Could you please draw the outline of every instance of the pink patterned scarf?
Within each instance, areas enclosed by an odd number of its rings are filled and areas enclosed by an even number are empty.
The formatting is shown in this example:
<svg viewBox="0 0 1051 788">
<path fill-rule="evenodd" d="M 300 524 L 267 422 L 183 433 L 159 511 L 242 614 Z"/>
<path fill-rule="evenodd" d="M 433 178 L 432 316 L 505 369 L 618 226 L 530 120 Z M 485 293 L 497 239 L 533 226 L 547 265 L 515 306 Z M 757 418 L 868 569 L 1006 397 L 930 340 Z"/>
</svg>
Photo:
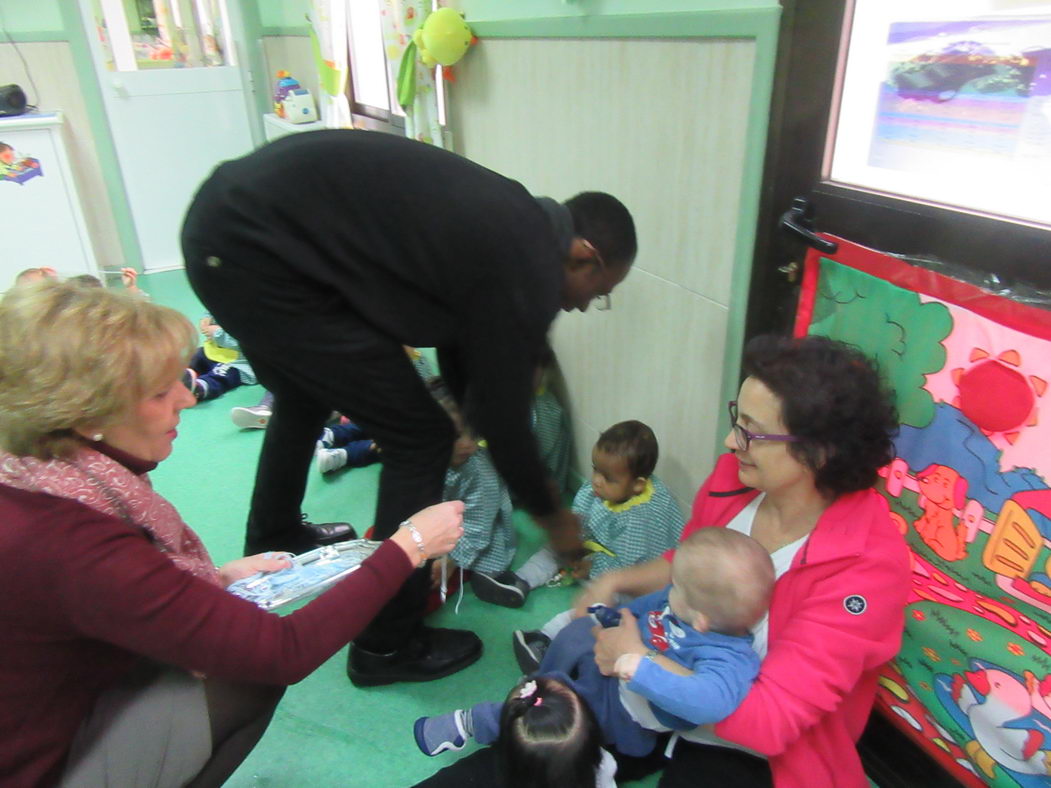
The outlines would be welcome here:
<svg viewBox="0 0 1051 788">
<path fill-rule="evenodd" d="M 137 475 L 119 462 L 86 446 L 71 458 L 46 460 L 13 455 L 0 450 L 0 483 L 26 491 L 44 493 L 76 501 L 104 514 L 117 518 L 134 527 L 144 530 L 158 549 L 178 567 L 217 585 L 222 585 L 218 572 L 201 540 L 181 518 L 171 504 L 154 491 L 147 475 Z"/>
</svg>

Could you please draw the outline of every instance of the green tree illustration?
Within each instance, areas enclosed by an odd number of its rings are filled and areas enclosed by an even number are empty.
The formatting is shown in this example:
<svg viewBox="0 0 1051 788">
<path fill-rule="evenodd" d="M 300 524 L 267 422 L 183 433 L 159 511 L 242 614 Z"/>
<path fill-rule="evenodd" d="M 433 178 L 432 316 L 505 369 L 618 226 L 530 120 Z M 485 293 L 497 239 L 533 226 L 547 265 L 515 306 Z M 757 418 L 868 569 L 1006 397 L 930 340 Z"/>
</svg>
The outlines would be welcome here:
<svg viewBox="0 0 1051 788">
<path fill-rule="evenodd" d="M 952 330 L 952 318 L 947 308 L 941 303 L 921 303 L 918 295 L 883 280 L 823 258 L 810 333 L 828 336 L 856 346 L 874 359 L 896 395 L 901 423 L 921 428 L 930 424 L 934 415 L 934 400 L 924 387 L 925 376 L 941 370 L 946 360 L 946 352 L 942 342 Z"/>
</svg>

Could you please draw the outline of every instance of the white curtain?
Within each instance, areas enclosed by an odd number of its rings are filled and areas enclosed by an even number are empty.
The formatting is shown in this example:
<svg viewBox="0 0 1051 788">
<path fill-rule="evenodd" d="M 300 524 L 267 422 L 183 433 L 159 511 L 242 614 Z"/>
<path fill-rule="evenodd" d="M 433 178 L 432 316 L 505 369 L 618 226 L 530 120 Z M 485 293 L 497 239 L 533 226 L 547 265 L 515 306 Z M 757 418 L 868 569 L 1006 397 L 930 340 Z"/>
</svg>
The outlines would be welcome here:
<svg viewBox="0 0 1051 788">
<path fill-rule="evenodd" d="M 396 84 L 402 55 L 412 39 L 412 34 L 431 11 L 431 0 L 378 0 L 380 6 L 383 36 L 390 84 Z M 439 121 L 437 95 L 434 79 L 436 69 L 425 67 L 417 56 L 414 66 L 416 73 L 416 94 L 412 106 L 404 108 L 406 115 L 405 131 L 407 137 L 443 147 L 443 140 Z"/>
<path fill-rule="evenodd" d="M 312 45 L 319 75 L 320 95 L 318 101 L 321 122 L 328 128 L 350 128 L 352 124 L 351 110 L 345 92 L 348 69 L 348 47 L 347 0 L 311 0 L 310 20 Z"/>
</svg>

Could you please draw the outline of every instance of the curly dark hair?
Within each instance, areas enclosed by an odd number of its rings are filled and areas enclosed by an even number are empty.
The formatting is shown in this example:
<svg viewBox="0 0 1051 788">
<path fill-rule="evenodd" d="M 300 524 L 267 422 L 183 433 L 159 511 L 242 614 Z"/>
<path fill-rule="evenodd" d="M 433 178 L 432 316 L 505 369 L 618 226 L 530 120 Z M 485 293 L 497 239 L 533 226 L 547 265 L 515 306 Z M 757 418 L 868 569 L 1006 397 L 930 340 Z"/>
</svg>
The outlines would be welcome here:
<svg viewBox="0 0 1051 788">
<path fill-rule="evenodd" d="M 594 788 L 601 756 L 602 736 L 600 727 L 590 707 L 571 687 L 556 678 L 537 676 L 521 682 L 511 691 L 501 710 L 500 733 L 496 746 L 506 785 L 510 788 Z"/>
<path fill-rule="evenodd" d="M 744 373 L 759 380 L 781 400 L 782 420 L 790 433 L 803 439 L 786 445 L 790 453 L 813 472 L 817 489 L 833 496 L 869 488 L 875 483 L 878 470 L 895 457 L 892 439 L 898 431 L 898 417 L 892 394 L 883 381 L 874 363 L 856 347 L 822 336 L 808 336 L 796 339 L 764 334 L 749 341 L 745 348 L 743 364 Z"/>
<path fill-rule="evenodd" d="M 606 262 L 612 265 L 632 264 L 637 252 L 637 241 L 634 223 L 630 212 L 618 199 L 604 192 L 581 192 L 563 203 L 569 210 L 573 221 L 575 234 L 587 240 L 597 248 Z"/>
<path fill-rule="evenodd" d="M 600 434 L 595 448 L 610 455 L 625 458 L 628 469 L 633 478 L 649 478 L 654 472 L 659 456 L 658 442 L 652 430 L 648 425 L 636 420 L 630 420 L 615 424 Z"/>
</svg>

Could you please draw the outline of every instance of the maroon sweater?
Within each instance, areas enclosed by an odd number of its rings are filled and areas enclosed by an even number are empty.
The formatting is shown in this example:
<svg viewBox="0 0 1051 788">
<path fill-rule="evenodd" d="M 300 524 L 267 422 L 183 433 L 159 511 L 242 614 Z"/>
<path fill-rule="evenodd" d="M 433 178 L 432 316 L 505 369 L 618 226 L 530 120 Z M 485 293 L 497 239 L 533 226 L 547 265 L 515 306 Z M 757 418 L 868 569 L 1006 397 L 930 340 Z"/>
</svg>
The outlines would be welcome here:
<svg viewBox="0 0 1051 788">
<path fill-rule="evenodd" d="M 175 567 L 139 530 L 76 502 L 39 493 L 30 493 L 0 485 L 0 728 L 0 781 L 6 786 L 49 785 L 59 780 L 73 737 L 100 694 L 144 657 L 215 677 L 277 685 L 299 682 L 361 631 L 410 574 L 412 566 L 400 547 L 386 542 L 352 575 L 307 605 L 284 618 L 267 612 Z"/>
</svg>

